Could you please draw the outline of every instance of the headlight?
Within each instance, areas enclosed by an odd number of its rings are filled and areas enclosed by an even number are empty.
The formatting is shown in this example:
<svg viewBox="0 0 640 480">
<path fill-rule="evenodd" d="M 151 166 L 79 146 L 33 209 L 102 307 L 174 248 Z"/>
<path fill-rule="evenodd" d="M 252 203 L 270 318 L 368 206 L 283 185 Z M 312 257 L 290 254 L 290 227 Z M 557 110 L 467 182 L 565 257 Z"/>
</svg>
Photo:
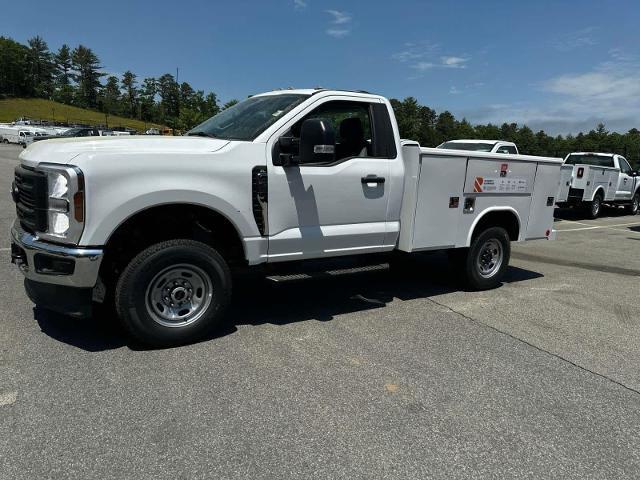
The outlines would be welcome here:
<svg viewBox="0 0 640 480">
<path fill-rule="evenodd" d="M 37 232 L 40 237 L 57 241 L 78 242 L 84 226 L 84 176 L 78 167 L 42 163 L 36 168 L 47 175 L 47 232 Z"/>
</svg>

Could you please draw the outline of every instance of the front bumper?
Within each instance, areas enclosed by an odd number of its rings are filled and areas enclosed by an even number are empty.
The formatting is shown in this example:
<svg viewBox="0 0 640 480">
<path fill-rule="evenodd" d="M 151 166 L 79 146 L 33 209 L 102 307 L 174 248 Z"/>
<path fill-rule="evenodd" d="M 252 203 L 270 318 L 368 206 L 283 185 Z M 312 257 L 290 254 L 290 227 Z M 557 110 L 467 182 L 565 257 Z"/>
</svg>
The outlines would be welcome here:
<svg viewBox="0 0 640 480">
<path fill-rule="evenodd" d="M 64 246 L 42 241 L 36 236 L 24 231 L 17 220 L 11 230 L 12 243 L 11 247 L 12 257 L 11 261 L 17 265 L 28 280 L 35 282 L 77 288 L 92 288 L 96 285 L 100 266 L 104 253 L 102 248 L 88 248 L 73 246 Z"/>
</svg>

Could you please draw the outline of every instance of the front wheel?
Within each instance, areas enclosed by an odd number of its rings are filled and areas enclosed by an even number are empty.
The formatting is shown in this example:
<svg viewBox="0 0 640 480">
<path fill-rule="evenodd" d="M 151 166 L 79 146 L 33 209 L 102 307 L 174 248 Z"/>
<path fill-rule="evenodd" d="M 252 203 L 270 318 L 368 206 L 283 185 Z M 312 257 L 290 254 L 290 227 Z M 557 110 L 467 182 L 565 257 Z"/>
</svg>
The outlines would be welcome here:
<svg viewBox="0 0 640 480">
<path fill-rule="evenodd" d="M 190 240 L 171 240 L 152 245 L 137 255 L 126 267 L 118 280 L 115 291 L 115 303 L 117 312 L 126 329 L 135 340 L 151 346 L 169 346 L 187 343 L 199 339 L 221 323 L 224 311 L 231 298 L 231 274 L 227 263 L 217 251 L 205 244 Z"/>
<path fill-rule="evenodd" d="M 466 254 L 459 260 L 459 264 L 463 269 L 466 283 L 472 290 L 485 290 L 497 287 L 501 282 L 509 263 L 510 255 L 510 240 L 507 231 L 500 227 L 491 227 L 479 234 L 472 242 L 471 246 L 466 250 Z"/>
<path fill-rule="evenodd" d="M 627 208 L 628 208 L 628 213 L 631 215 L 635 215 L 638 213 L 640 206 L 640 192 L 639 192 L 634 195 L 632 202 Z"/>
</svg>

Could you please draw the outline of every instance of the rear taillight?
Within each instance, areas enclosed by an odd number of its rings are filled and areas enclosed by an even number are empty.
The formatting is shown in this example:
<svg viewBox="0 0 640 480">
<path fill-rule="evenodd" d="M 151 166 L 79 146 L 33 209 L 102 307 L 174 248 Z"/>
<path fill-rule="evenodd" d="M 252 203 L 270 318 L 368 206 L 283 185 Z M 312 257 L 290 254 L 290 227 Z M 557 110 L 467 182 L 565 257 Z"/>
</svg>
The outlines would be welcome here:
<svg viewBox="0 0 640 480">
<path fill-rule="evenodd" d="M 582 178 L 584 173 L 584 168 L 580 167 L 577 171 L 577 178 Z"/>
</svg>

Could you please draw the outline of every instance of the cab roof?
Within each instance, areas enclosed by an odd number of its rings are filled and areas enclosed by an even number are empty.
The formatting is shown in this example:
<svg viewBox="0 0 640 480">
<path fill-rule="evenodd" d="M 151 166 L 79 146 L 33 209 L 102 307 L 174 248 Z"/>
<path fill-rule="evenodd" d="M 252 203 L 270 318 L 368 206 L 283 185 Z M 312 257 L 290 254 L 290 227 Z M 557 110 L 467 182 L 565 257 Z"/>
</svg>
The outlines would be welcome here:
<svg viewBox="0 0 640 480">
<path fill-rule="evenodd" d="M 468 143 L 491 144 L 495 144 L 499 142 L 512 145 L 516 144 L 513 142 L 501 140 L 495 140 L 473 139 L 457 139 L 455 140 L 450 140 L 445 143 Z"/>
</svg>

